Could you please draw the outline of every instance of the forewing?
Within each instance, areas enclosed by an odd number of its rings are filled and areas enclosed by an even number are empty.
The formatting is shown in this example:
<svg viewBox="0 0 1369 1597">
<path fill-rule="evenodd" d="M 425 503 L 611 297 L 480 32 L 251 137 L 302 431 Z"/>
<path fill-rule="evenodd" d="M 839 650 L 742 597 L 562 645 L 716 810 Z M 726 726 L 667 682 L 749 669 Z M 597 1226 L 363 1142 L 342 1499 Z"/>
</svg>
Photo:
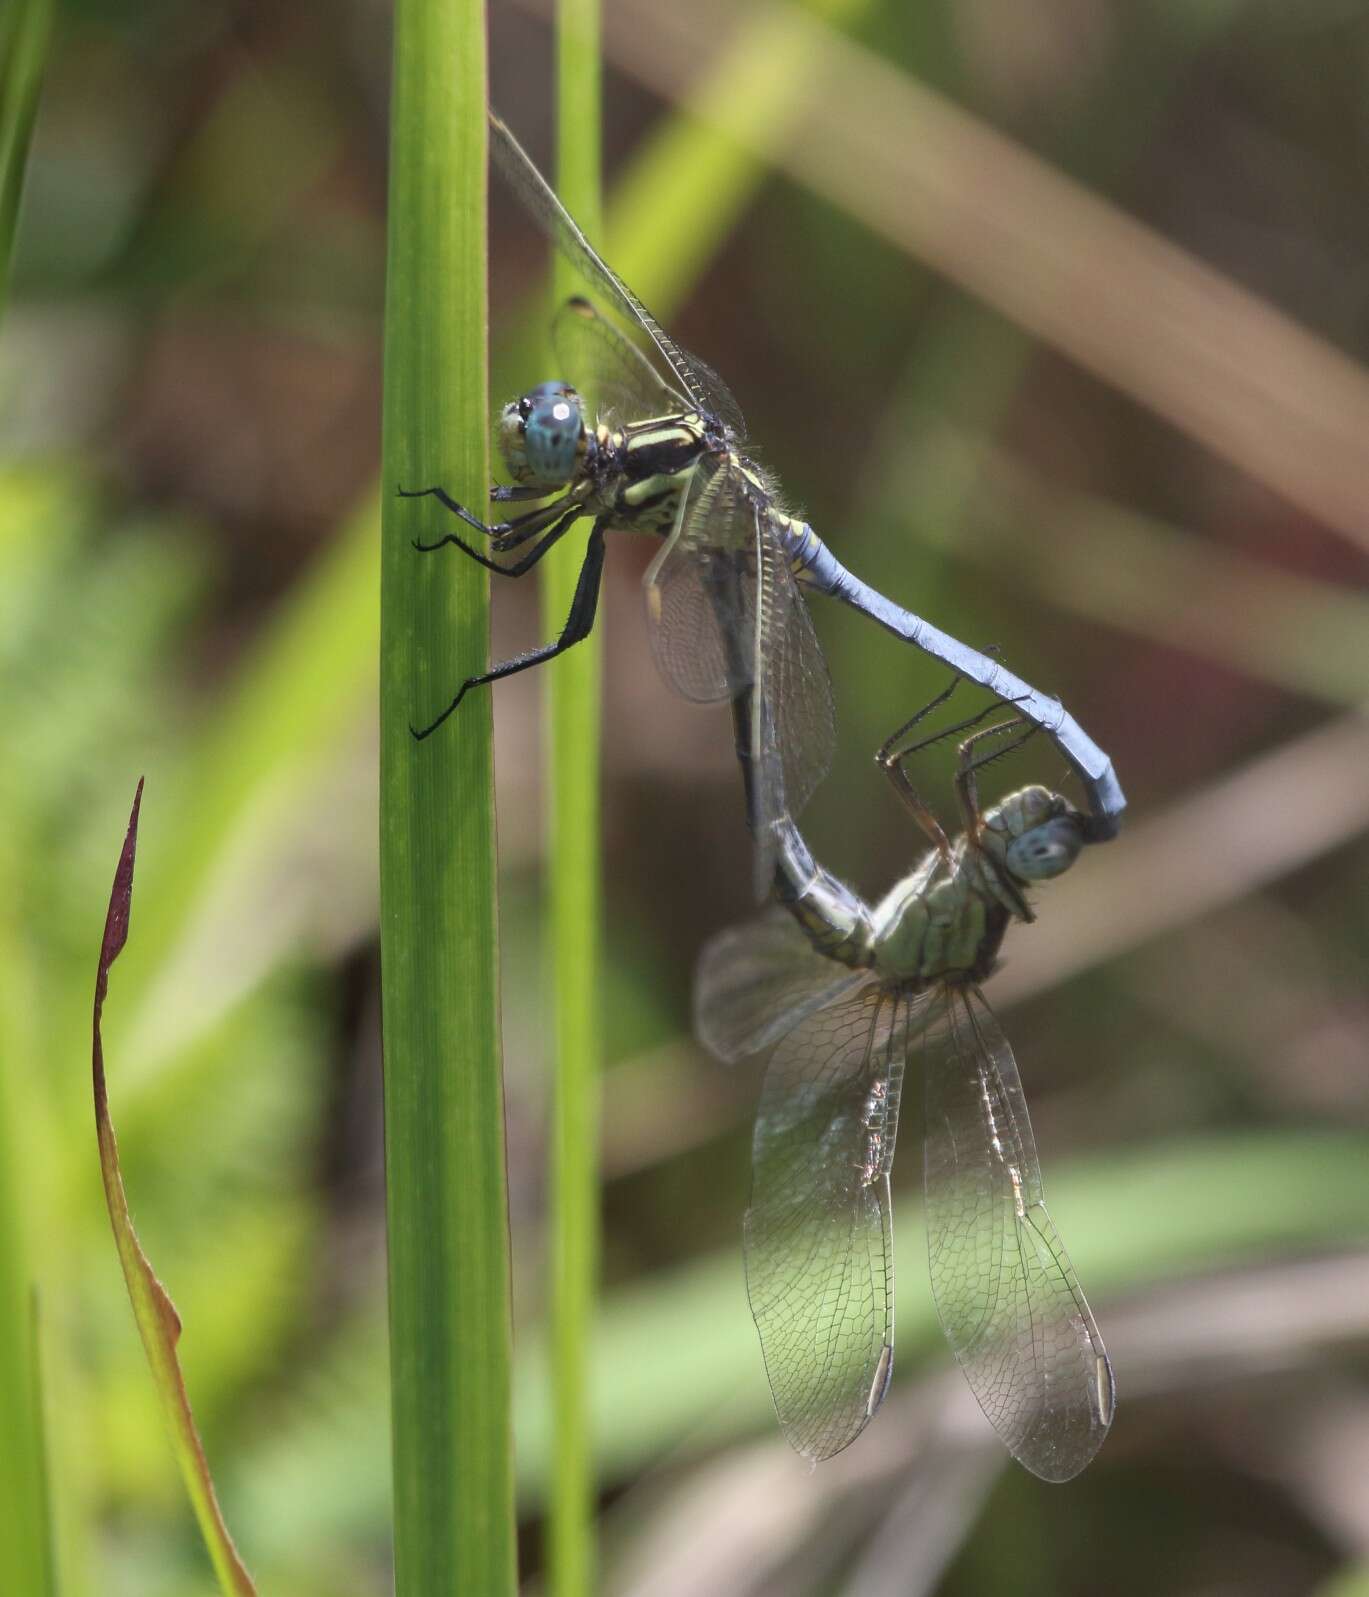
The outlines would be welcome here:
<svg viewBox="0 0 1369 1597">
<path fill-rule="evenodd" d="M 585 298 L 570 298 L 553 319 L 551 337 L 561 376 L 572 383 L 587 401 L 592 415 L 600 421 L 610 416 L 622 422 L 668 413 L 679 405 L 679 400 L 641 350 L 600 314 Z"/>
<path fill-rule="evenodd" d="M 831 766 L 836 740 L 835 712 L 830 677 L 807 607 L 780 544 L 767 535 L 763 515 L 756 520 L 756 564 L 760 574 L 753 644 L 753 678 L 763 684 L 760 712 L 751 706 L 752 763 L 755 779 L 757 891 L 763 896 L 774 872 L 776 824 L 800 814 Z"/>
<path fill-rule="evenodd" d="M 742 432 L 740 413 L 733 397 L 708 367 L 680 347 L 592 246 L 504 122 L 490 112 L 491 156 L 528 212 L 590 288 L 607 306 L 644 332 L 670 369 L 680 392 L 694 406 Z"/>
<path fill-rule="evenodd" d="M 1051 1481 L 1068 1480 L 1090 1462 L 1110 1427 L 1114 1400 L 1113 1375 L 1101 1337 L 1045 1205 L 1035 1145 L 1014 1055 L 982 995 L 975 988 L 946 988 L 944 1016 L 925 1041 L 925 1186 L 931 1281 L 943 1329 L 979 1403 L 1013 1456 L 1034 1474 Z"/>
<path fill-rule="evenodd" d="M 701 459 L 682 504 L 678 524 L 646 572 L 644 581 L 651 641 L 658 666 L 671 687 L 691 702 L 710 703 L 738 696 L 751 682 L 756 589 L 754 545 L 755 512 L 726 454 Z"/>
<path fill-rule="evenodd" d="M 830 677 L 808 610 L 783 549 L 767 525 L 766 514 L 728 454 L 704 458 L 696 469 L 675 530 L 649 568 L 645 580 L 650 633 L 658 666 L 676 691 L 694 702 L 739 701 L 741 749 L 749 769 L 750 817 L 756 842 L 756 896 L 765 897 L 774 871 L 776 824 L 799 813 L 830 768 L 835 746 L 835 717 Z"/>
<path fill-rule="evenodd" d="M 762 1052 L 818 1009 L 832 1003 L 869 980 L 868 974 L 845 967 L 819 954 L 787 912 L 776 907 L 756 919 L 718 934 L 706 946 L 698 963 L 695 982 L 695 1031 L 702 1044 L 728 1064 Z"/>
<path fill-rule="evenodd" d="M 728 386 L 714 368 L 697 356 L 677 345 L 677 349 L 688 366 L 698 390 L 706 397 L 708 411 L 720 421 L 735 443 L 744 441 L 746 434 L 745 421 L 740 405 Z"/>
<path fill-rule="evenodd" d="M 892 1222 L 889 1185 L 907 1040 L 917 1006 L 869 982 L 853 994 L 812 1014 L 779 1041 L 767 1069 L 753 1139 L 753 1196 L 745 1221 L 746 1285 L 779 1422 L 794 1450 L 816 1461 L 831 1456 L 853 1442 L 873 1416 L 887 1389 L 893 1353 Z"/>
</svg>

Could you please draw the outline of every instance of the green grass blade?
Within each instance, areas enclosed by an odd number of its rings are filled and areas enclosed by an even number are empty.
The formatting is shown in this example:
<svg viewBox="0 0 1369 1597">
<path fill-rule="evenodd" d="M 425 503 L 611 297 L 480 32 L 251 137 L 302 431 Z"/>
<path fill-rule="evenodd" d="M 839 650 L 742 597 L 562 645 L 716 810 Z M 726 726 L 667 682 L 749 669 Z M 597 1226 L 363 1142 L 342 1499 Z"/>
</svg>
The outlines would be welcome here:
<svg viewBox="0 0 1369 1597">
<path fill-rule="evenodd" d="M 42 1430 L 43 1395 L 38 1374 L 37 1316 L 32 1312 L 32 1206 L 22 1154 L 27 1087 L 19 1078 L 19 1058 L 0 1062 L 0 1207 L 0 1411 L 9 1416 L 5 1447 L 0 1447 L 0 1499 L 9 1505 L 0 1539 L 0 1590 L 51 1592 L 51 1525 Z M 53 0 L 14 0 L 0 15 L 0 312 L 3 316 L 24 176 L 53 22 Z M 0 1010 L 25 999 L 7 969 L 0 977 Z M 0 948 L 0 961 L 10 966 L 11 950 Z M 0 858 L 0 881 L 8 875 L 8 861 Z"/>
<path fill-rule="evenodd" d="M 35 1390 L 39 1365 L 32 1304 L 33 1264 L 40 1256 L 41 1219 L 34 1214 L 34 1193 L 42 1190 L 33 1167 L 34 1123 L 31 1074 L 37 1069 L 33 1053 L 0 1056 L 0 1413 L 5 1416 L 5 1437 L 0 1449 L 0 1500 L 7 1504 L 5 1529 L 0 1532 L 0 1591 L 44 1591 L 50 1542 L 44 1490 L 45 1470 L 40 1416 L 41 1393 Z M 18 953 L 0 942 L 0 1016 L 31 998 L 31 989 L 13 973 Z M 0 881 L 8 888 L 6 860 L 0 855 Z"/>
<path fill-rule="evenodd" d="M 435 736 L 418 745 L 408 728 L 428 722 L 488 657 L 488 580 L 478 565 L 451 552 L 418 554 L 411 540 L 433 527 L 433 501 L 399 501 L 394 488 L 439 483 L 468 505 L 486 503 L 486 54 L 483 7 L 469 0 L 399 0 L 395 14 L 384 389 L 381 647 L 381 903 L 396 1581 L 397 1597 L 429 1597 L 438 1592 L 513 1593 L 515 1577 L 510 1391 L 511 1335 L 497 972 L 497 923 L 490 695 L 476 693 Z"/>
<path fill-rule="evenodd" d="M 44 1399 L 33 1280 L 36 1245 L 29 1103 L 34 1057 L 11 1053 L 0 1059 L 0 1412 L 7 1416 L 5 1444 L 0 1447 L 0 1498 L 7 1506 L 7 1528 L 0 1536 L 0 1590 L 50 1593 L 53 1582 L 53 1542 L 42 1419 Z M 53 0 L 13 0 L 0 14 L 0 317 L 4 308 L 25 169 L 52 29 Z M 24 956 L 0 942 L 0 1016 L 21 1013 L 32 998 L 24 976 L 17 972 Z M 10 859 L 0 851 L 0 889 L 9 889 Z"/>
<path fill-rule="evenodd" d="M 3 306 L 27 156 L 52 30 L 53 0 L 13 0 L 0 17 L 0 310 Z"/>
<path fill-rule="evenodd" d="M 594 1588 L 595 1471 L 589 1427 L 588 1375 L 598 1264 L 598 1104 L 601 1040 L 600 1012 L 601 906 L 599 743 L 602 617 L 592 634 L 547 671 L 549 880 L 553 1013 L 549 1212 L 551 1377 L 555 1430 L 547 1554 L 550 1591 L 557 1597 L 588 1597 Z M 599 0 L 559 0 L 557 60 L 558 188 L 567 206 L 594 239 L 601 236 Z M 563 627 L 576 586 L 583 545 L 578 541 L 557 545 L 543 563 L 543 615 L 550 636 Z M 557 300 L 577 290 L 562 267 L 557 280 Z"/>
<path fill-rule="evenodd" d="M 37 1467 L 34 1488 L 37 1499 L 36 1528 L 43 1540 L 40 1597 L 56 1597 L 56 1556 L 51 1499 L 50 1457 L 47 1444 L 46 1407 L 42 1353 L 42 1319 L 39 1295 L 36 1289 L 32 1292 L 30 1316 L 31 1410 Z"/>
<path fill-rule="evenodd" d="M 132 1223 L 119 1164 L 117 1142 L 109 1111 L 100 1022 L 107 991 L 109 970 L 123 948 L 128 935 L 139 815 L 143 786 L 139 782 L 112 888 L 98 966 L 94 1007 L 92 1065 L 95 1113 L 102 1177 L 115 1241 L 138 1328 L 168 1422 L 179 1467 L 220 1586 L 226 1597 L 255 1597 L 256 1587 L 240 1559 L 221 1512 L 187 1393 L 177 1351 L 182 1326 L 174 1305 L 143 1252 Z"/>
</svg>

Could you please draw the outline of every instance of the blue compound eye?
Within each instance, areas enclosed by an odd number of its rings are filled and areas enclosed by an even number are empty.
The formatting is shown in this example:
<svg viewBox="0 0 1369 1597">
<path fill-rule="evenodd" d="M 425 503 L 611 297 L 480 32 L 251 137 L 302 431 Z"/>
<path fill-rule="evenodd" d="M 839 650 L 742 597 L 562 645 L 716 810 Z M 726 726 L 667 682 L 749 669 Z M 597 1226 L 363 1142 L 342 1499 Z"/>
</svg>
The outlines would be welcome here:
<svg viewBox="0 0 1369 1597">
<path fill-rule="evenodd" d="M 509 403 L 503 410 L 499 424 L 499 446 L 509 472 L 516 482 L 553 488 L 566 485 L 574 475 L 585 428 L 583 404 L 577 392 L 564 382 L 547 382 Z"/>
<path fill-rule="evenodd" d="M 1057 876 L 1069 868 L 1077 858 L 1084 842 L 1082 830 L 1073 816 L 1060 816 L 1043 824 L 1032 828 L 1013 840 L 1004 853 L 1009 870 L 1021 881 L 1041 881 Z"/>
</svg>

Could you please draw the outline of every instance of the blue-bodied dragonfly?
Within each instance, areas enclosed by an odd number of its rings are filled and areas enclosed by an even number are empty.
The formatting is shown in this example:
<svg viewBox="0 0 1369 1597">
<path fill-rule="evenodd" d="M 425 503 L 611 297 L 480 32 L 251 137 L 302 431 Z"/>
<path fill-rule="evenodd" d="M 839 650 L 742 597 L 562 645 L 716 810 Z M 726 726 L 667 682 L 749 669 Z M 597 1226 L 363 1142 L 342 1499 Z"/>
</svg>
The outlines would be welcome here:
<svg viewBox="0 0 1369 1597">
<path fill-rule="evenodd" d="M 1032 920 L 1028 889 L 1069 869 L 1090 837 L 1089 823 L 1063 796 L 1030 785 L 981 810 L 976 774 L 1033 730 L 1015 716 L 965 738 L 955 781 L 966 830 L 951 841 L 914 791 L 903 762 L 947 733 L 909 742 L 920 715 L 885 744 L 878 758 L 934 845 L 915 870 L 872 907 L 818 864 L 791 820 L 782 820 L 775 888 L 782 907 L 714 939 L 701 958 L 696 989 L 696 1027 L 704 1043 L 726 1062 L 769 1052 L 754 1134 L 752 1199 L 745 1221 L 746 1283 L 779 1422 L 793 1448 L 815 1461 L 849 1446 L 876 1414 L 891 1377 L 894 1339 L 890 1176 L 905 1078 L 921 1076 L 925 1101 L 924 1179 L 931 1282 L 944 1333 L 982 1409 L 1016 1460 L 1047 1481 L 1069 1480 L 1090 1461 L 1110 1428 L 1116 1389 L 1101 1337 L 1045 1204 L 1035 1144 L 1014 1056 L 981 991 L 1010 922 Z"/>
<path fill-rule="evenodd" d="M 663 540 L 645 578 L 653 649 L 666 680 L 688 700 L 717 703 L 754 686 L 759 712 L 750 717 L 750 746 L 737 752 L 753 766 L 751 825 L 759 841 L 758 885 L 768 881 L 776 825 L 785 814 L 797 814 L 829 767 L 836 738 L 831 685 L 803 595 L 809 589 L 837 598 L 1004 699 L 1051 738 L 1084 783 L 1094 837 L 1113 836 L 1125 802 L 1110 761 L 1059 703 L 868 586 L 843 567 L 810 526 L 783 510 L 776 485 L 747 455 L 741 409 L 719 376 L 675 341 L 595 250 L 505 124 L 491 113 L 491 155 L 530 214 L 577 271 L 595 301 L 576 296 L 556 316 L 552 341 L 569 380 L 545 382 L 506 405 L 498 421 L 498 444 L 513 483 L 490 488 L 494 503 L 545 502 L 503 521 L 487 523 L 437 486 L 399 491 L 407 497 L 431 496 L 490 541 L 488 555 L 454 532 L 416 544 L 425 553 L 451 543 L 499 575 L 522 576 L 579 520 L 593 518 L 587 549 L 567 621 L 558 639 L 469 677 L 446 708 L 414 736 L 427 737 L 454 712 L 466 692 L 549 660 L 587 636 L 595 620 L 607 531 L 646 532 Z"/>
</svg>

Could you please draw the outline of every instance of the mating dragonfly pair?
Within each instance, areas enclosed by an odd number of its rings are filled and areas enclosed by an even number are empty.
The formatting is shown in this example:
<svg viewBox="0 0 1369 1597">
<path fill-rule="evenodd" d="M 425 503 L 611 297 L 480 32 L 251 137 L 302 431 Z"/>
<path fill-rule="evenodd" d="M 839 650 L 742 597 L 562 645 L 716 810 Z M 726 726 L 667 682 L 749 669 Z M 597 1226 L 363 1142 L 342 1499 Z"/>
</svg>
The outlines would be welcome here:
<svg viewBox="0 0 1369 1597">
<path fill-rule="evenodd" d="M 567 380 L 543 383 L 503 408 L 497 439 L 512 483 L 491 488 L 493 502 L 534 506 L 491 524 L 435 486 L 399 490 L 406 497 L 432 497 L 487 542 L 487 552 L 453 530 L 415 545 L 426 553 L 451 544 L 499 575 L 523 575 L 579 520 L 592 523 L 571 609 L 559 638 L 472 676 L 415 738 L 427 738 L 453 714 L 468 691 L 550 660 L 587 636 L 594 623 L 608 531 L 651 533 L 662 544 L 645 577 L 653 651 L 668 682 L 693 702 L 731 701 L 761 894 L 771 887 L 785 911 L 715 939 L 700 962 L 699 1034 L 724 1059 L 771 1051 L 756 1127 L 753 1198 L 746 1223 L 748 1289 L 781 1426 L 801 1454 L 824 1459 L 853 1441 L 881 1403 L 893 1367 L 890 1173 L 902 1079 L 911 1058 L 927 1084 L 926 1191 L 934 1291 L 946 1334 L 981 1404 L 1016 1458 L 1047 1479 L 1069 1478 L 1094 1454 L 1112 1418 L 1112 1375 L 1098 1333 L 1043 1204 L 1031 1130 L 1012 1054 L 979 992 L 1010 919 L 1031 919 L 1024 890 L 1070 865 L 1084 844 L 1114 836 L 1125 803 L 1110 762 L 1059 703 L 854 577 L 807 524 L 783 510 L 775 483 L 747 456 L 741 409 L 714 371 L 679 346 L 597 253 L 504 124 L 491 115 L 492 156 L 527 209 L 583 279 L 589 296 L 572 298 L 553 323 L 553 344 Z M 1013 717 L 965 740 L 957 782 L 967 831 L 952 844 L 915 794 L 903 764 L 912 753 L 981 722 L 989 712 L 904 747 L 924 711 L 883 748 L 880 758 L 935 847 L 924 863 L 872 909 L 814 862 L 794 820 L 831 765 L 836 732 L 830 681 L 803 594 L 810 591 L 836 598 L 985 688 Z M 1032 787 L 981 811 L 974 773 L 1005 750 L 1008 728 L 1045 733 L 1080 778 L 1089 811 Z"/>
</svg>

